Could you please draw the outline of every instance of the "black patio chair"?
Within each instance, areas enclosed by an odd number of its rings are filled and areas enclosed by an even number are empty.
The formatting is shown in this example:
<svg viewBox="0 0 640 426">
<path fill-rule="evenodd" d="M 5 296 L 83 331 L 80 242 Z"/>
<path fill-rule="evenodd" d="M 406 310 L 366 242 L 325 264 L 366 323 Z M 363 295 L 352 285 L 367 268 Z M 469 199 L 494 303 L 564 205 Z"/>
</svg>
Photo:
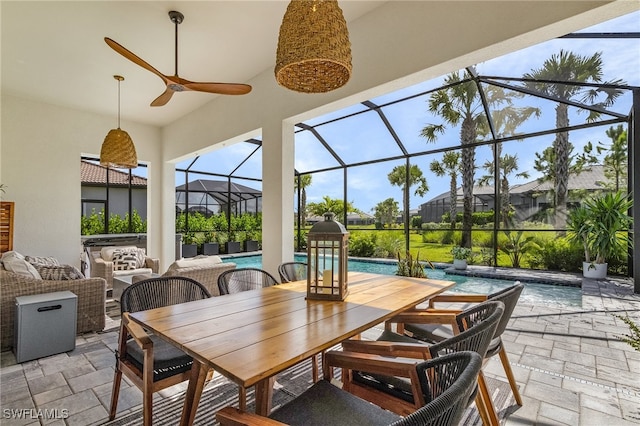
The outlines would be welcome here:
<svg viewBox="0 0 640 426">
<path fill-rule="evenodd" d="M 278 270 L 282 283 L 303 280 L 307 278 L 307 264 L 303 262 L 286 262 L 279 265 Z"/>
<path fill-rule="evenodd" d="M 267 287 L 280 283 L 268 272 L 258 268 L 240 268 L 223 272 L 218 278 L 218 284 L 220 295 L 230 294 Z"/>
<path fill-rule="evenodd" d="M 342 342 L 343 350 L 350 352 L 360 352 L 366 354 L 423 359 L 432 359 L 450 353 L 462 351 L 473 351 L 484 357 L 504 310 L 504 303 L 497 301 L 485 301 L 457 315 L 456 319 L 461 324 L 460 333 L 435 344 L 428 345 L 423 342 L 395 333 L 387 327 L 376 341 L 348 340 Z M 370 374 L 354 369 L 343 371 L 344 389 L 381 407 L 401 415 L 407 415 L 414 411 L 422 404 L 416 399 L 409 381 L 388 373 L 382 374 Z M 478 389 L 468 401 L 469 406 L 474 399 L 484 425 L 497 425 L 499 422 L 481 370 L 478 376 Z M 434 314 L 431 319 L 439 320 L 438 314 Z"/>
<path fill-rule="evenodd" d="M 459 313 L 461 310 L 435 309 L 435 303 L 441 302 L 456 303 L 477 303 L 487 300 L 500 301 L 504 303 L 505 309 L 485 355 L 486 360 L 498 354 L 510 385 L 515 400 L 518 405 L 522 406 L 523 404 L 508 358 L 501 336 L 505 330 L 524 288 L 523 283 L 517 282 L 515 284 L 499 291 L 486 295 L 461 294 L 439 295 L 429 301 L 429 307 L 425 312 L 436 312 L 440 313 L 449 312 Z M 417 339 L 430 343 L 441 341 L 453 335 L 455 330 L 451 327 L 443 327 L 437 324 L 411 323 L 406 323 L 398 326 L 404 329 L 404 334 Z"/>
<path fill-rule="evenodd" d="M 284 424 L 309 426 L 342 425 L 355 426 L 359 425 L 436 426 L 453 426 L 459 423 L 475 385 L 482 364 L 481 357 L 476 353 L 468 351 L 449 354 L 430 360 L 420 362 L 382 357 L 371 357 L 365 358 L 360 354 L 337 351 L 328 351 L 325 358 L 324 380 L 317 382 L 299 396 L 272 412 L 268 418 L 229 407 L 224 408 L 218 412 L 216 417 L 222 426 L 229 425 L 280 425 Z M 331 384 L 332 368 L 350 367 L 354 365 L 364 371 L 381 374 L 390 371 L 402 374 L 411 379 L 416 398 L 422 401 L 421 407 L 405 417 L 392 413 L 353 395 Z"/>
<path fill-rule="evenodd" d="M 212 297 L 207 289 L 195 280 L 184 277 L 157 277 L 136 282 L 124 290 L 121 297 L 121 322 L 116 361 L 109 418 L 112 421 L 116 415 L 120 386 L 123 373 L 143 394 L 143 414 L 145 426 L 152 425 L 152 409 L 153 393 L 189 379 L 193 359 L 181 350 L 152 334 L 148 334 L 140 325 L 130 320 L 129 313 L 152 309 Z M 209 378 L 214 373 L 210 369 Z"/>
</svg>

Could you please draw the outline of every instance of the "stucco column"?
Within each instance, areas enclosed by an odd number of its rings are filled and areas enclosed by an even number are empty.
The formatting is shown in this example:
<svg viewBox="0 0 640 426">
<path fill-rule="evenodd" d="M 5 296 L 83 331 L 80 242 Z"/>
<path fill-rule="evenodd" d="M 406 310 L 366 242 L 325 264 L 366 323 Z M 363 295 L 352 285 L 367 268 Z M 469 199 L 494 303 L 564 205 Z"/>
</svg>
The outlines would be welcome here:
<svg viewBox="0 0 640 426">
<path fill-rule="evenodd" d="M 294 128 L 292 124 L 273 121 L 262 127 L 263 143 L 262 147 L 263 179 L 262 192 L 263 196 L 262 205 L 262 252 L 263 268 L 278 278 L 277 268 L 280 263 L 293 260 L 293 235 L 294 213 L 293 209 L 294 189 Z"/>
<path fill-rule="evenodd" d="M 149 254 L 160 259 L 160 266 L 159 273 L 163 273 L 175 259 L 175 163 L 159 161 L 149 166 L 150 186 L 147 194 L 148 212 L 147 249 Z"/>
</svg>

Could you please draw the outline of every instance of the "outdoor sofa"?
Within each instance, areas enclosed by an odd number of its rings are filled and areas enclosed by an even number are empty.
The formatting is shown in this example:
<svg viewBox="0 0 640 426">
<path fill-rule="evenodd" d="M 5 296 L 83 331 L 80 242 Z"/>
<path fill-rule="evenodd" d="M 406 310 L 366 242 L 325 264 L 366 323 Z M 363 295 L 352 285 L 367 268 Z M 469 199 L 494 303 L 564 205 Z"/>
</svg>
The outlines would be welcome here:
<svg viewBox="0 0 640 426">
<path fill-rule="evenodd" d="M 237 264 L 230 262 L 222 262 L 221 258 L 217 256 L 203 256 L 205 255 L 192 258 L 182 259 L 173 262 L 162 276 L 181 276 L 191 278 L 205 286 L 212 296 L 219 296 L 218 278 L 224 271 L 235 269 Z"/>
<path fill-rule="evenodd" d="M 102 278 L 88 278 L 57 280 L 47 280 L 30 277 L 6 270 L 0 263 L 0 315 L 1 319 L 0 330 L 1 340 L 0 349 L 4 351 L 9 349 L 13 346 L 16 305 L 15 297 L 62 291 L 70 291 L 77 296 L 77 323 L 76 330 L 77 334 L 95 331 L 102 331 L 105 325 L 106 281 Z"/>
</svg>

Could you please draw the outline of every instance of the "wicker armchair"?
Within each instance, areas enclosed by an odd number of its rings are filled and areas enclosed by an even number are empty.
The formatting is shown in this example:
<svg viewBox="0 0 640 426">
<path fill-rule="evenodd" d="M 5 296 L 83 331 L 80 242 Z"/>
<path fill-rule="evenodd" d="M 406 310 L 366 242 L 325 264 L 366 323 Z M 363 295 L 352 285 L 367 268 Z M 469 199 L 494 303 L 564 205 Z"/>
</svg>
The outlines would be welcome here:
<svg viewBox="0 0 640 426">
<path fill-rule="evenodd" d="M 435 358 L 448 353 L 463 351 L 473 351 L 484 357 L 504 310 L 504 303 L 497 301 L 488 301 L 477 305 L 457 315 L 455 320 L 459 321 L 462 331 L 458 334 L 435 344 L 429 345 L 414 339 L 393 332 L 387 328 L 376 341 L 348 340 L 341 343 L 345 351 L 391 356 L 397 356 L 421 359 Z M 375 404 L 401 415 L 407 415 L 416 410 L 421 404 L 414 396 L 411 386 L 407 381 L 387 373 L 383 375 L 372 375 L 356 370 L 347 372 L 343 378 L 344 389 Z M 485 425 L 495 425 L 499 423 L 481 370 L 478 377 L 479 392 L 473 393 L 477 408 Z M 440 320 L 437 314 L 430 318 L 435 321 Z"/>
<path fill-rule="evenodd" d="M 123 374 L 143 392 L 143 410 L 144 426 L 152 425 L 152 407 L 153 393 L 189 379 L 193 362 L 192 358 L 178 348 L 155 336 L 147 333 L 140 325 L 130 320 L 128 314 L 134 312 L 208 298 L 210 294 L 203 285 L 189 278 L 181 277 L 158 277 L 137 282 L 126 288 L 123 292 L 121 299 L 122 318 L 119 337 L 109 419 L 113 420 L 116 414 L 121 380 Z"/>
<path fill-rule="evenodd" d="M 280 278 L 282 283 L 303 280 L 307 278 L 307 264 L 303 262 L 287 262 L 279 265 L 278 270 Z"/>
<path fill-rule="evenodd" d="M 8 271 L 0 267 L 0 319 L 1 350 L 7 350 L 13 345 L 15 316 L 15 297 L 20 296 L 32 295 L 69 290 L 78 296 L 76 330 L 77 334 L 103 330 L 105 326 L 106 282 L 101 278 L 91 278 L 71 280 L 45 280 L 28 277 Z"/>
<path fill-rule="evenodd" d="M 524 288 L 523 284 L 516 282 L 515 284 L 499 291 L 488 295 L 456 294 L 437 296 L 429 301 L 429 308 L 425 311 L 428 315 L 434 312 L 443 313 L 450 312 L 454 314 L 461 312 L 461 310 L 449 309 L 436 309 L 434 304 L 439 302 L 456 303 L 478 303 L 486 300 L 501 301 L 505 306 L 505 310 L 499 322 L 491 342 L 485 355 L 485 360 L 499 354 L 499 356 L 511 388 L 515 400 L 518 405 L 522 406 L 523 402 L 518 389 L 501 336 L 505 330 Z M 430 343 L 438 342 L 450 337 L 455 333 L 453 328 L 430 323 L 408 323 L 398 325 L 400 329 L 404 329 L 405 334 L 414 338 Z"/>
<path fill-rule="evenodd" d="M 159 269 L 159 259 L 152 258 L 148 256 L 144 255 L 144 264 L 136 269 L 118 270 L 114 267 L 114 263 L 110 256 L 115 249 L 129 250 L 138 249 L 137 247 L 131 246 L 121 247 L 111 247 L 93 248 L 89 253 L 89 261 L 91 277 L 97 277 L 104 278 L 107 283 L 107 289 L 113 289 L 113 276 L 132 275 L 141 275 L 153 273 L 158 273 Z"/>
<path fill-rule="evenodd" d="M 482 364 L 481 357 L 475 352 L 458 352 L 418 363 L 410 361 L 380 357 L 376 358 L 363 359 L 354 354 L 337 351 L 329 351 L 326 355 L 325 379 L 318 382 L 299 396 L 271 413 L 268 418 L 244 412 L 232 407 L 226 407 L 217 412 L 217 419 L 222 426 L 243 424 L 248 425 L 280 425 L 284 424 L 312 426 L 319 425 L 416 425 L 449 426 L 458 424 L 473 390 Z M 334 386 L 330 382 L 332 367 L 353 367 L 355 362 L 360 369 L 373 373 L 383 373 L 391 371 L 411 377 L 416 398 L 423 401 L 423 405 L 413 413 L 403 418 L 355 396 Z"/>
</svg>

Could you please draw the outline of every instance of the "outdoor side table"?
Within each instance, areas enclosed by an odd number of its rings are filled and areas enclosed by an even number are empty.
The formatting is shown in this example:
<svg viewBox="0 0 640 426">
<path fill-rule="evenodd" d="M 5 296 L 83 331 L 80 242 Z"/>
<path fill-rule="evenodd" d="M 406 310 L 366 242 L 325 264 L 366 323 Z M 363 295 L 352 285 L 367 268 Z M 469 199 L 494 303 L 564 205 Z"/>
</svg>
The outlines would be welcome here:
<svg viewBox="0 0 640 426">
<path fill-rule="evenodd" d="M 77 306 L 77 295 L 69 291 L 56 292 L 16 297 L 16 312 L 14 340 L 14 352 L 18 363 L 68 351 L 75 349 Z"/>
</svg>

